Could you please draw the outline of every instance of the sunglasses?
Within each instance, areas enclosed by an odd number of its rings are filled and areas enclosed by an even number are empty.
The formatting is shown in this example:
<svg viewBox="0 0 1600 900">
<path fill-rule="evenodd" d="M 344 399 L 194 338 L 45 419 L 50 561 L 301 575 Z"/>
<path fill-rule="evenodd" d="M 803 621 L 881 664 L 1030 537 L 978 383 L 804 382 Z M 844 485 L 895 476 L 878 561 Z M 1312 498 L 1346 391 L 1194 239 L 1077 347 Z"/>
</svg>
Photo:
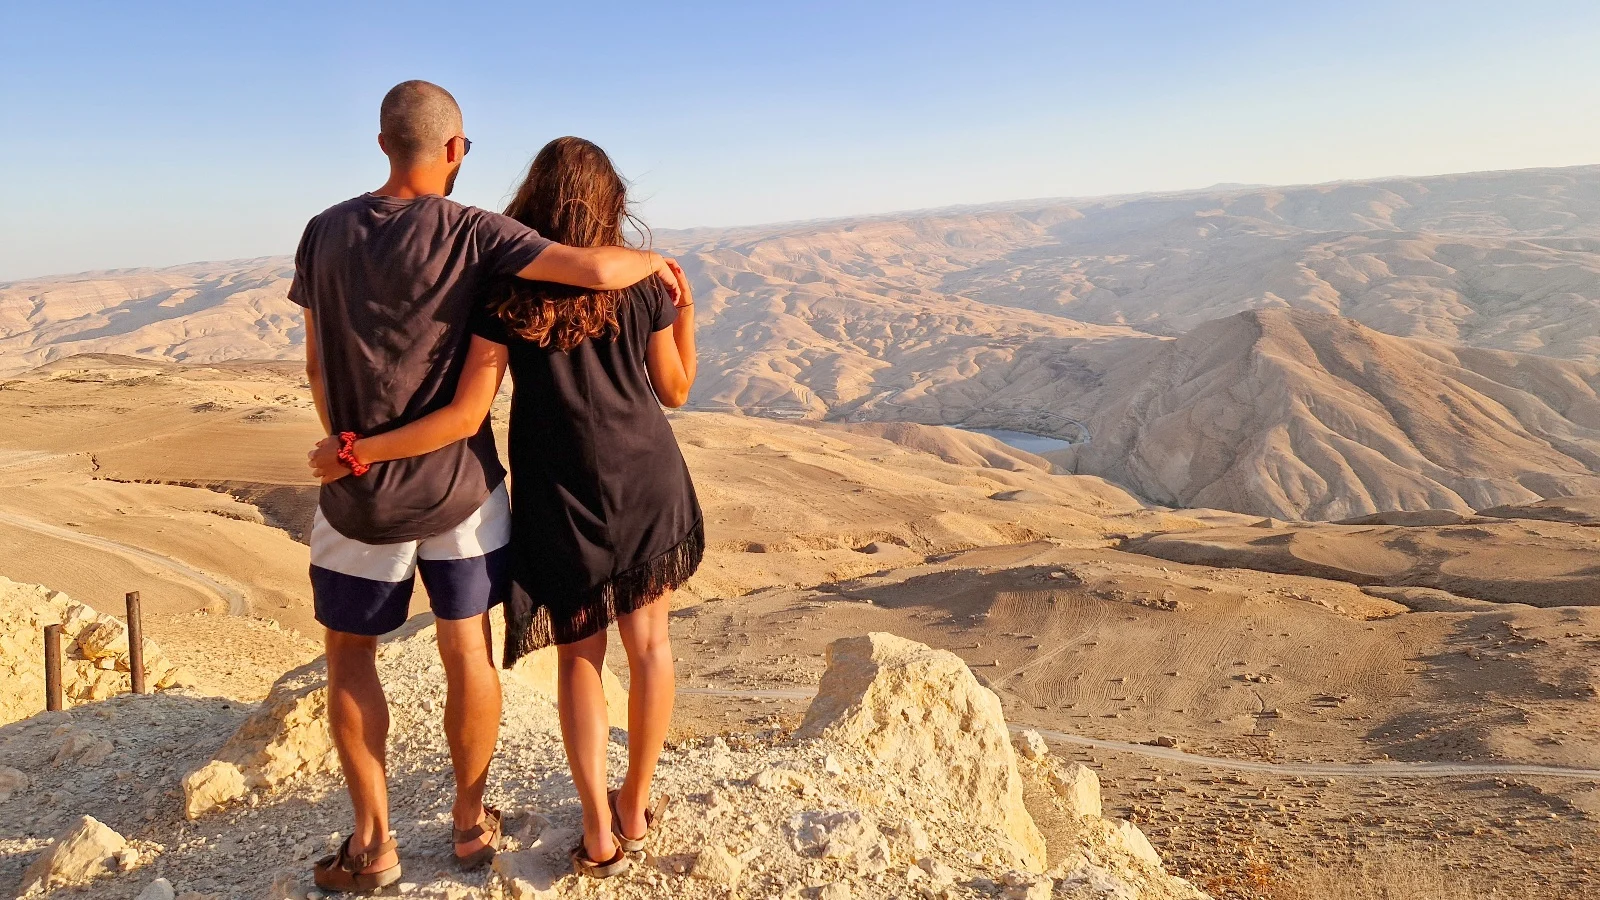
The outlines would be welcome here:
<svg viewBox="0 0 1600 900">
<path fill-rule="evenodd" d="M 462 142 L 462 156 L 469 154 L 472 145 L 472 141 L 463 135 L 458 136 Z"/>
</svg>

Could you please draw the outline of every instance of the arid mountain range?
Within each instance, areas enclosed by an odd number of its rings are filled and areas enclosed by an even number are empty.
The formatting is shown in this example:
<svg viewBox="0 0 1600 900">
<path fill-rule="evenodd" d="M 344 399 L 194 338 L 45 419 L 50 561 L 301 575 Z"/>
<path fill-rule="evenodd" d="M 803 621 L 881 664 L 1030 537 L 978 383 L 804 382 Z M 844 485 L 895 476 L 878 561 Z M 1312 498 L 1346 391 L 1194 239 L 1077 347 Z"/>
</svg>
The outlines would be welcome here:
<svg viewBox="0 0 1600 900">
<path fill-rule="evenodd" d="M 1074 471 L 1103 475 L 1158 503 L 1210 506 L 1276 517 L 1336 519 L 1390 510 L 1475 509 L 1592 492 L 1600 423 L 1600 166 L 1317 185 L 1030 202 L 774 226 L 657 233 L 656 245 L 681 257 L 699 287 L 703 357 L 695 407 L 781 417 L 1002 427 L 1089 441 L 1056 461 Z M 193 362 L 298 357 L 302 338 L 297 312 L 285 297 L 292 266 L 284 257 L 59 277 L 0 285 L 0 372 L 15 373 L 73 353 L 110 352 Z"/>
<path fill-rule="evenodd" d="M 1157 502 L 1183 506 L 1206 506 L 1287 518 L 1340 519 L 1393 510 L 1448 510 L 1466 512 L 1548 498 L 1600 493 L 1600 370 L 1591 364 L 1390 337 L 1348 319 L 1304 310 L 1263 309 L 1203 324 L 1177 340 L 1148 342 L 1118 360 L 1103 378 L 1104 401 L 1087 423 L 1094 440 L 1075 449 L 1077 470 L 1101 474 Z"/>
</svg>

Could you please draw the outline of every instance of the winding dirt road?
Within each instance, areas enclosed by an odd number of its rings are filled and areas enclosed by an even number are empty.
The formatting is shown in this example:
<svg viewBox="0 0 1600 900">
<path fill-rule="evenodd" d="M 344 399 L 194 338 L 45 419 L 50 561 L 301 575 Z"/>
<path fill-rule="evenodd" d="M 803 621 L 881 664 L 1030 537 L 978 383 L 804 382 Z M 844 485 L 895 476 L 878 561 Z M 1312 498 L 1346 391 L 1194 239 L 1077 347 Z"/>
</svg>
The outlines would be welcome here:
<svg viewBox="0 0 1600 900">
<path fill-rule="evenodd" d="M 170 574 L 192 582 L 206 591 L 216 595 L 227 603 L 230 615 L 250 615 L 249 599 L 244 592 L 221 577 L 197 568 L 179 560 L 128 544 L 54 525 L 13 513 L 0 511 L 0 522 L 56 539 L 110 553 L 124 559 L 154 567 L 158 574 Z"/>
</svg>

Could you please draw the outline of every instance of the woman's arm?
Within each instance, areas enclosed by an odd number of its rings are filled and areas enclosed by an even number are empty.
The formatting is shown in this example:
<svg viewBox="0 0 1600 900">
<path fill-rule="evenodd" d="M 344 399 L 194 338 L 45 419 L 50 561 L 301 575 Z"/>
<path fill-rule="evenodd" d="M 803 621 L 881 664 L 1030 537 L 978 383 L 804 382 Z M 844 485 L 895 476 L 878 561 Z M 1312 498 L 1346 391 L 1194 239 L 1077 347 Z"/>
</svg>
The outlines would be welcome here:
<svg viewBox="0 0 1600 900">
<path fill-rule="evenodd" d="M 667 264 L 677 288 L 674 293 L 678 315 L 671 327 L 654 333 L 650 336 L 646 357 L 647 370 L 653 389 L 661 403 L 667 407 L 678 408 L 686 403 L 697 372 L 697 354 L 694 335 L 693 296 L 686 276 L 675 260 L 668 260 Z"/>
<path fill-rule="evenodd" d="M 487 417 L 503 378 L 509 353 L 504 345 L 474 335 L 455 394 L 450 404 L 398 429 L 357 440 L 352 448 L 358 462 L 366 464 L 422 455 L 476 434 Z M 324 484 L 351 473 L 339 459 L 340 439 L 335 435 L 321 441 L 309 455 L 309 464 L 313 472 Z"/>
</svg>

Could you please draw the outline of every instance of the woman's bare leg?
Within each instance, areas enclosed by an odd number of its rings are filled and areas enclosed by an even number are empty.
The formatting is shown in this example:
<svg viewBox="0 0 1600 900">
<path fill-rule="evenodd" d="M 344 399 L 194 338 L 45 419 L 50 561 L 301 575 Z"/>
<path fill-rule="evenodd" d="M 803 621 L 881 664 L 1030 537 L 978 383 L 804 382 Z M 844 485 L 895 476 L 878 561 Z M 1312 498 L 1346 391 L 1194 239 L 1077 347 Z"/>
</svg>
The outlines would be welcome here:
<svg viewBox="0 0 1600 900">
<path fill-rule="evenodd" d="M 586 639 L 572 644 L 558 645 L 558 710 L 564 743 L 571 773 L 581 802 L 585 850 L 591 860 L 604 862 L 615 856 L 617 847 L 611 833 L 611 818 L 607 800 L 606 752 L 609 734 L 609 724 L 601 674 L 607 643 L 607 633 L 602 631 Z"/>
<path fill-rule="evenodd" d="M 668 632 L 668 620 L 673 592 L 668 591 L 664 596 L 635 612 L 619 617 L 618 628 L 628 659 L 630 677 L 629 694 L 629 767 L 617 800 L 620 829 L 625 836 L 641 836 L 646 833 L 645 811 L 649 808 L 651 784 L 668 730 L 675 697 L 674 667 Z"/>
</svg>

